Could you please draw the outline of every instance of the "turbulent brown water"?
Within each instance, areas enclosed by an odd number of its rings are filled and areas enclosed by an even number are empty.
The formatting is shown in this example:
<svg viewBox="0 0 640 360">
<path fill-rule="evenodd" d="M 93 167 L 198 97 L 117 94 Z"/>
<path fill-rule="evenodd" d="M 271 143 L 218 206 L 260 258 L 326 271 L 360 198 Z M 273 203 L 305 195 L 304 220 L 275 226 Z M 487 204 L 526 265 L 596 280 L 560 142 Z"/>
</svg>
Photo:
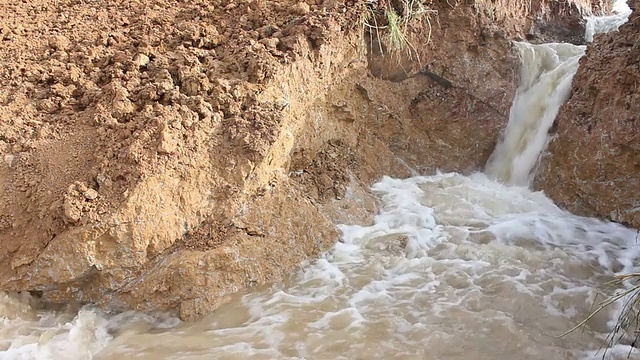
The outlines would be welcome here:
<svg viewBox="0 0 640 360">
<path fill-rule="evenodd" d="M 41 309 L 37 301 L 26 295 L 0 294 L 0 359 L 415 359 L 589 359 L 608 343 L 606 339 L 621 307 L 615 304 L 587 322 L 586 327 L 563 337 L 557 337 L 584 319 L 601 297 L 614 291 L 605 286 L 615 273 L 635 272 L 640 254 L 636 231 L 617 224 L 575 216 L 556 207 L 543 193 L 529 191 L 526 186 L 546 141 L 546 132 L 570 87 L 570 81 L 584 48 L 565 44 L 519 45 L 523 60 L 523 82 L 513 105 L 509 128 L 487 167 L 487 175 L 442 174 L 404 179 L 384 178 L 371 188 L 383 201 L 383 208 L 372 226 L 341 225 L 344 239 L 322 258 L 307 264 L 280 285 L 246 290 L 213 314 L 193 323 L 183 323 L 169 315 L 128 312 L 114 315 L 95 308 Z M 630 339 L 624 339 L 606 352 L 609 359 L 640 358 L 640 353 L 630 346 Z M 616 17 L 588 29 L 612 29 L 611 21 L 623 21 Z"/>
<path fill-rule="evenodd" d="M 68 312 L 38 311 L 27 305 L 29 299 L 5 296 L 2 302 L 4 358 L 94 359 L 302 359 L 576 359 L 583 358 L 604 345 L 615 307 L 590 321 L 587 328 L 562 338 L 555 338 L 587 316 L 596 296 L 615 272 L 631 271 L 640 251 L 635 242 L 636 232 L 616 224 L 578 217 L 559 209 L 541 193 L 534 193 L 523 187 L 506 187 L 480 174 L 467 177 L 452 173 L 401 180 L 386 178 L 373 187 L 385 204 L 372 227 L 342 226 L 344 237 L 325 257 L 309 264 L 283 284 L 239 294 L 232 302 L 199 322 L 183 324 L 172 318 L 130 313 L 111 315 L 89 308 Z M 626 355 L 630 347 L 622 344 L 611 351 Z"/>
</svg>

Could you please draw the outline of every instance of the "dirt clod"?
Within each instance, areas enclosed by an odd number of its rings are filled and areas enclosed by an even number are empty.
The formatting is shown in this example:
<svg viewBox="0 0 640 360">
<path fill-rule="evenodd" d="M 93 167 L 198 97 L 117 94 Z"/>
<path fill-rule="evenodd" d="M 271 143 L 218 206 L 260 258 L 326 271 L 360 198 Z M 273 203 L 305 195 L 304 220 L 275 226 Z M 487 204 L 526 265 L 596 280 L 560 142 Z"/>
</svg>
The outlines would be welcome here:
<svg viewBox="0 0 640 360">
<path fill-rule="evenodd" d="M 299 15 L 305 15 L 309 13 L 310 11 L 310 7 L 307 3 L 303 2 L 300 2 L 296 4 L 294 8 L 294 12 Z"/>
</svg>

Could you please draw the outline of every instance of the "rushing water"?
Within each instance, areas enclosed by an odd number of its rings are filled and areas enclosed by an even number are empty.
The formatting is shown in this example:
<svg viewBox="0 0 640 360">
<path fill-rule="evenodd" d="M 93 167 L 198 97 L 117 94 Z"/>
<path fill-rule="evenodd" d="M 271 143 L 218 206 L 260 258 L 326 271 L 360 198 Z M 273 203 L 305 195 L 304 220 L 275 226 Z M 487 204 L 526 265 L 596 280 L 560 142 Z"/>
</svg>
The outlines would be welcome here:
<svg viewBox="0 0 640 360">
<path fill-rule="evenodd" d="M 552 126 L 560 108 L 570 95 L 572 80 L 578 68 L 579 60 L 584 54 L 586 47 L 562 43 L 554 43 L 535 45 L 518 41 L 515 45 L 519 51 L 522 63 L 520 82 L 510 110 L 509 122 L 502 139 L 498 144 L 486 166 L 485 172 L 499 181 L 515 185 L 526 186 L 530 184 L 535 174 L 539 156 L 547 144 L 549 131 Z M 587 18 L 585 38 L 590 42 L 595 34 L 615 31 L 628 20 L 631 10 L 624 1 L 617 1 L 614 6 L 614 15 L 599 17 L 591 16 Z"/>
<path fill-rule="evenodd" d="M 587 18 L 585 38 L 588 43 L 593 41 L 594 34 L 601 33 L 605 33 L 618 30 L 619 27 L 628 21 L 628 18 L 632 11 L 626 3 L 626 0 L 616 0 L 613 7 L 614 12 L 612 15 L 599 17 L 593 16 Z"/>
<path fill-rule="evenodd" d="M 635 242 L 636 233 L 617 224 L 579 217 L 559 209 L 545 196 L 522 187 L 506 187 L 481 174 L 466 177 L 455 173 L 401 180 L 385 178 L 372 187 L 385 203 L 373 226 L 340 226 L 345 236 L 325 257 L 309 265 L 282 284 L 241 294 L 217 312 L 197 322 L 177 325 L 170 319 L 156 319 L 141 314 L 129 313 L 111 317 L 87 307 L 78 313 L 36 312 L 22 299 L 5 297 L 2 310 L 5 358 L 87 359 L 93 353 L 96 359 L 296 359 L 581 359 L 604 344 L 613 307 L 590 321 L 586 330 L 555 338 L 586 317 L 599 291 L 607 291 L 603 285 L 614 273 L 631 271 L 640 251 Z M 625 357 L 630 347 L 620 344 L 616 349 Z"/>
<path fill-rule="evenodd" d="M 503 182 L 516 185 L 527 186 L 533 178 L 540 153 L 546 145 L 549 131 L 561 106 L 569 97 L 573 77 L 578 69 L 578 61 L 583 56 L 586 47 L 560 43 L 536 45 L 525 43 L 514 43 L 520 52 L 522 62 L 521 83 L 517 91 L 511 107 L 509 121 L 502 140 L 498 144 L 487 164 L 485 172 Z"/>
<path fill-rule="evenodd" d="M 384 203 L 372 226 L 342 225 L 343 239 L 331 251 L 279 284 L 240 293 L 228 304 L 196 323 L 182 323 L 172 317 L 131 312 L 113 315 L 91 307 L 41 310 L 30 296 L 0 294 L 0 359 L 415 359 L 590 359 L 603 346 L 620 307 L 612 306 L 588 321 L 585 328 L 563 337 L 557 337 L 585 318 L 601 293 L 612 294 L 605 284 L 614 274 L 632 272 L 640 254 L 636 231 L 612 223 L 576 216 L 558 208 L 541 193 L 526 189 L 558 108 L 566 98 L 583 48 L 565 44 L 530 45 L 518 42 L 523 61 L 522 82 L 513 103 L 509 125 L 484 174 L 471 175 L 448 174 L 402 179 L 384 178 L 371 188 Z M 609 359 L 640 358 L 625 338 L 606 353 Z M 590 19 L 588 31 L 595 32 L 618 28 L 621 18 L 612 16 L 608 20 Z"/>
</svg>

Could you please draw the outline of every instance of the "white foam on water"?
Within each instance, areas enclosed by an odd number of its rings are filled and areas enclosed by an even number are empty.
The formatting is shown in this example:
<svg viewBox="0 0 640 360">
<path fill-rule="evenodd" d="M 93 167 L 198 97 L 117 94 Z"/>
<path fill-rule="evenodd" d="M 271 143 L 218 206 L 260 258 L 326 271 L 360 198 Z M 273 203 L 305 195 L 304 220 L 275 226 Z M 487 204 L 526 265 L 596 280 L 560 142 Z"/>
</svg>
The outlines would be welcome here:
<svg viewBox="0 0 640 360">
<path fill-rule="evenodd" d="M 18 316 L 8 317 L 3 317 L 1 326 L 3 335 L 2 348 L 0 352 L 0 359 L 88 359 L 105 347 L 111 338 L 107 331 L 108 322 L 99 312 L 91 310 L 80 310 L 73 318 L 67 315 L 48 312 L 34 313 L 27 304 L 28 300 L 23 298 L 23 306 Z M 1 294 L 3 304 L 13 303 L 17 300 L 5 294 Z"/>
<path fill-rule="evenodd" d="M 172 328 L 180 321 L 171 317 L 153 317 L 146 314 L 134 312 L 126 312 L 113 316 L 109 316 L 103 312 L 93 307 L 85 307 L 75 311 L 62 311 L 38 310 L 38 301 L 26 294 L 16 295 L 0 294 L 0 359 L 37 359 L 41 360 L 60 359 L 78 360 L 93 359 L 113 338 L 113 334 L 123 335 L 130 331 L 137 332 L 146 330 L 152 327 L 159 328 Z"/>
<path fill-rule="evenodd" d="M 635 231 L 616 224 L 573 215 L 555 206 L 544 194 L 521 187 L 505 186 L 480 173 L 467 177 L 454 173 L 400 180 L 384 178 L 372 188 L 383 201 L 382 209 L 371 226 L 341 226 L 343 241 L 321 259 L 310 264 L 283 284 L 247 293 L 200 322 L 152 334 L 145 332 L 127 334 L 127 338 L 117 337 L 97 355 L 97 359 L 116 359 L 135 355 L 150 359 L 163 358 L 162 354 L 180 354 L 180 359 L 223 358 L 227 359 L 268 358 L 288 359 L 301 358 L 326 359 L 376 358 L 477 359 L 515 358 L 524 359 L 565 358 L 577 359 L 586 354 L 584 349 L 598 349 L 604 342 L 614 312 L 610 309 L 588 322 L 586 330 L 558 339 L 554 337 L 568 330 L 588 315 L 597 293 L 606 290 L 603 284 L 617 272 L 635 271 L 633 264 L 640 256 Z"/>
<path fill-rule="evenodd" d="M 586 17 L 586 22 L 585 26 L 586 30 L 585 35 L 585 40 L 588 42 L 592 42 L 595 34 L 606 33 L 616 31 L 624 24 L 628 21 L 628 18 L 632 11 L 625 0 L 615 0 L 613 7 L 614 14 L 606 16 L 590 16 Z"/>
<path fill-rule="evenodd" d="M 640 256 L 635 231 L 616 224 L 573 215 L 555 206 L 544 194 L 515 186 L 505 186 L 480 173 L 467 177 L 454 173 L 404 179 L 384 178 L 372 188 L 382 199 L 382 209 L 371 226 L 341 226 L 344 236 L 331 252 L 309 265 L 283 284 L 246 293 L 199 322 L 184 325 L 133 312 L 111 316 L 87 307 L 75 315 L 34 311 L 21 299 L 5 297 L 5 346 L 0 355 L 1 359 L 117 359 L 134 357 L 144 359 L 188 359 L 221 358 L 227 359 L 362 358 L 491 359 L 500 358 L 536 359 L 551 358 L 581 358 L 587 349 L 597 349 L 603 344 L 615 313 L 611 308 L 587 323 L 587 330 L 558 339 L 554 338 L 587 317 L 597 293 L 606 290 L 603 284 L 616 273 L 636 271 L 634 264 Z"/>
</svg>

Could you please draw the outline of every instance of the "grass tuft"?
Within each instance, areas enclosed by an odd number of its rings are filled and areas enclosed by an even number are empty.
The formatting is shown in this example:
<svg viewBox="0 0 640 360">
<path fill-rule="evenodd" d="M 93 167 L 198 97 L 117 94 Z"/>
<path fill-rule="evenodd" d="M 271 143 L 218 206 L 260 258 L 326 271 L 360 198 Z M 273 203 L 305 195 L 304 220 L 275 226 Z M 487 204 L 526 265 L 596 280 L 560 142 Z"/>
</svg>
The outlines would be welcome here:
<svg viewBox="0 0 640 360">
<path fill-rule="evenodd" d="M 430 42 L 432 29 L 431 18 L 432 15 L 437 15 L 437 10 L 429 8 L 430 1 L 426 2 L 422 0 L 400 0 L 400 9 L 396 9 L 389 3 L 382 9 L 377 9 L 367 6 L 365 10 L 361 13 L 360 20 L 362 25 L 363 39 L 367 39 L 367 34 L 372 48 L 375 35 L 381 55 L 385 56 L 384 47 L 390 55 L 395 56 L 406 53 L 410 60 L 416 58 L 419 62 L 419 57 L 417 49 L 409 39 L 409 33 L 412 27 L 422 23 L 428 28 L 426 44 Z"/>
</svg>

